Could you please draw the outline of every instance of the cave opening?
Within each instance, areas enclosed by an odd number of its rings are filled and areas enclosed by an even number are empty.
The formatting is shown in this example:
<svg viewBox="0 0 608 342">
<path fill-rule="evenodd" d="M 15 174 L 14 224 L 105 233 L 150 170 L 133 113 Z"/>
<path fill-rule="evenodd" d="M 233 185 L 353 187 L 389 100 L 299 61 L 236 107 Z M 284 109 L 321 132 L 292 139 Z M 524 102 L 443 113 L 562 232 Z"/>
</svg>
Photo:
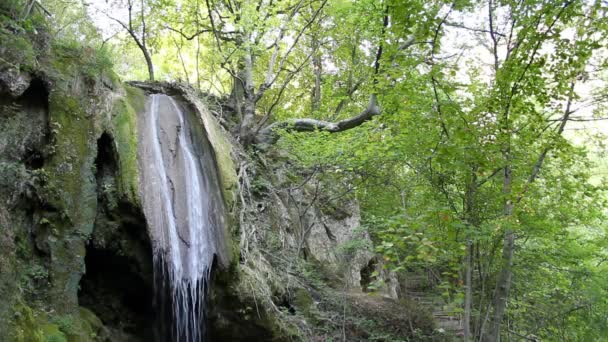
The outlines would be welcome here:
<svg viewBox="0 0 608 342">
<path fill-rule="evenodd" d="M 373 280 L 373 276 L 372 275 L 377 266 L 377 262 L 375 258 L 373 258 L 369 260 L 369 261 L 360 271 L 360 285 L 363 292 L 372 292 L 370 291 L 369 287 Z"/>
<path fill-rule="evenodd" d="M 154 318 L 152 304 L 153 293 L 150 280 L 143 276 L 137 264 L 130 258 L 119 254 L 111 248 L 99 248 L 93 244 L 87 245 L 85 261 L 86 272 L 81 280 L 79 295 L 79 304 L 95 313 L 101 320 L 108 331 L 109 336 L 123 336 L 134 341 L 146 341 L 153 340 L 154 333 L 150 325 Z"/>
<path fill-rule="evenodd" d="M 29 86 L 24 93 L 17 98 L 17 104 L 22 107 L 36 108 L 40 108 L 47 112 L 48 112 L 49 100 L 49 91 L 45 82 L 38 78 L 33 78 Z"/>
<path fill-rule="evenodd" d="M 116 183 L 118 168 L 118 155 L 111 134 L 104 132 L 97 141 L 97 156 L 95 160 L 98 204 L 97 214 L 92 235 L 86 247 L 85 262 L 85 273 L 81 279 L 78 296 L 80 305 L 92 311 L 104 323 L 106 339 L 114 341 L 154 341 L 154 323 L 152 261 L 152 252 L 151 243 L 148 237 L 146 221 L 141 209 L 134 204 L 122 199 L 117 190 Z"/>
</svg>

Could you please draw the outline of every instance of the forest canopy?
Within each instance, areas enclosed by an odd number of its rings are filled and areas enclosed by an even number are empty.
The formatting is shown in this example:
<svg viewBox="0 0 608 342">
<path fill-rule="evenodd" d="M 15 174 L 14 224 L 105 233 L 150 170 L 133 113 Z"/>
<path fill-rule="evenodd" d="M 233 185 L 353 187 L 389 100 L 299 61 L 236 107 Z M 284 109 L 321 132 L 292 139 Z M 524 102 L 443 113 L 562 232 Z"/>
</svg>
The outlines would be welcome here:
<svg viewBox="0 0 608 342">
<path fill-rule="evenodd" d="M 24 21 L 34 11 L 50 18 L 51 34 L 67 43 L 85 45 L 106 57 L 122 80 L 179 81 L 226 101 L 223 118 L 241 143 L 257 153 L 277 148 L 288 154 L 295 167 L 311 170 L 323 180 L 355 196 L 361 205 L 364 227 L 373 238 L 373 251 L 383 257 L 386 268 L 398 273 L 419 271 L 432 273 L 450 311 L 464 320 L 464 339 L 495 341 L 508 337 L 533 341 L 600 341 L 608 337 L 608 228 L 606 140 L 607 126 L 608 2 L 600 0 L 489 0 L 485 1 L 359 0 L 117 0 L 40 0 L 16 15 Z M 13 15 L 10 5 L 1 5 L 2 15 Z"/>
</svg>

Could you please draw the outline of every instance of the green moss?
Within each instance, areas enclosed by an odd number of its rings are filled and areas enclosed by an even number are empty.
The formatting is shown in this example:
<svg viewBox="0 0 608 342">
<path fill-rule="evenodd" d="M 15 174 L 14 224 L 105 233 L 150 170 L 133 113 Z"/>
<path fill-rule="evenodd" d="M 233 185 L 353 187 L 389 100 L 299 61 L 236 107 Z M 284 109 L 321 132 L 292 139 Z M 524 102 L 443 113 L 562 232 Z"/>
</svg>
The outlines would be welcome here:
<svg viewBox="0 0 608 342">
<path fill-rule="evenodd" d="M 103 328 L 103 324 L 98 317 L 86 308 L 79 307 L 77 312 L 74 314 L 51 316 L 43 312 L 39 312 L 20 302 L 15 308 L 12 332 L 9 338 L 9 342 L 87 342 L 94 341 L 99 335 Z"/>
<path fill-rule="evenodd" d="M 82 307 L 79 307 L 78 311 L 79 317 L 81 321 L 82 322 L 90 327 L 90 331 L 93 333 L 96 333 L 103 328 L 103 324 L 101 320 L 91 311 L 86 308 Z"/>
<path fill-rule="evenodd" d="M 296 306 L 302 309 L 308 309 L 313 303 L 312 297 L 310 295 L 305 289 L 299 288 L 295 290 L 294 298 L 294 302 Z"/>
<path fill-rule="evenodd" d="M 12 329 L 12 333 L 9 338 L 10 341 L 15 342 L 44 342 L 44 334 L 37 323 L 32 309 L 25 305 L 20 303 L 16 307 L 14 311 L 14 319 Z"/>
<path fill-rule="evenodd" d="M 303 313 L 307 317 L 311 316 L 311 310 L 313 307 L 314 302 L 308 291 L 302 288 L 295 289 L 294 298 L 294 302 L 296 309 Z"/>
<path fill-rule="evenodd" d="M 133 108 L 136 113 L 143 112 L 145 109 L 145 94 L 141 89 L 126 85 L 125 88 L 129 102 Z"/>
<path fill-rule="evenodd" d="M 198 98 L 191 94 L 185 94 L 186 100 L 190 103 L 195 106 L 200 115 L 200 119 L 205 130 L 206 135 L 214 151 L 220 179 L 222 186 L 222 191 L 227 208 L 231 208 L 236 200 L 236 190 L 238 187 L 238 179 L 232 155 L 233 146 L 227 137 L 227 133 L 224 132 L 215 118 L 211 114 L 204 103 Z"/>
<path fill-rule="evenodd" d="M 228 208 L 232 206 L 236 198 L 236 190 L 238 187 L 238 178 L 235 171 L 236 169 L 231 154 L 233 147 L 215 120 L 211 118 L 209 113 L 205 112 L 203 121 L 204 121 L 206 131 L 215 153 L 217 165 L 222 186 L 222 191 Z"/>
<path fill-rule="evenodd" d="M 59 330 L 64 336 L 66 342 L 87 342 L 95 340 L 103 326 L 102 322 L 96 315 L 86 308 L 79 307 L 76 313 L 67 315 L 57 316 L 52 318 L 52 322 L 59 328 Z"/>
<path fill-rule="evenodd" d="M 31 308 L 23 303 L 20 303 L 15 307 L 13 324 L 11 329 L 12 331 L 9 337 L 9 341 L 14 342 L 68 342 L 68 340 L 65 333 L 60 325 L 49 322 L 45 313 L 35 311 Z"/>
<path fill-rule="evenodd" d="M 56 316 L 51 319 L 52 323 L 58 326 L 60 331 L 67 335 L 73 334 L 77 331 L 75 327 L 74 318 L 70 315 L 59 315 L 61 316 Z"/>
<path fill-rule="evenodd" d="M 51 92 L 49 105 L 50 115 L 50 124 L 53 128 L 54 154 L 47 168 L 52 186 L 56 189 L 55 198 L 49 198 L 50 202 L 57 208 L 65 210 L 70 220 L 74 223 L 81 223 L 90 222 L 81 228 L 83 234 L 89 234 L 92 229 L 92 223 L 89 219 L 95 217 L 96 203 L 96 197 L 93 173 L 94 151 L 94 138 L 95 130 L 91 121 L 84 112 L 85 104 L 80 103 L 79 99 L 56 90 Z"/>
<path fill-rule="evenodd" d="M 112 120 L 113 132 L 119 158 L 118 191 L 132 203 L 138 203 L 138 176 L 137 153 L 137 110 L 143 109 L 145 99 L 143 93 L 138 89 L 130 87 L 126 87 L 127 97 L 118 99 L 114 104 Z"/>
<path fill-rule="evenodd" d="M 94 163 L 96 147 L 96 133 L 95 122 L 84 110 L 90 103 L 82 103 L 87 100 L 85 96 L 78 98 L 73 90 L 67 91 L 68 85 L 60 83 L 50 92 L 49 103 L 49 117 L 53 147 L 51 158 L 45 165 L 49 180 L 46 187 L 45 199 L 59 214 L 46 217 L 53 226 L 55 233 L 47 239 L 51 257 L 49 272 L 52 287 L 49 294 L 54 308 L 61 313 L 68 311 L 76 305 L 78 285 L 84 266 L 84 242 L 91 234 L 97 210 L 96 182 L 94 175 Z"/>
<path fill-rule="evenodd" d="M 44 342 L 67 342 L 66 336 L 64 334 L 57 325 L 51 324 L 46 324 L 41 327 L 44 337 Z"/>
</svg>

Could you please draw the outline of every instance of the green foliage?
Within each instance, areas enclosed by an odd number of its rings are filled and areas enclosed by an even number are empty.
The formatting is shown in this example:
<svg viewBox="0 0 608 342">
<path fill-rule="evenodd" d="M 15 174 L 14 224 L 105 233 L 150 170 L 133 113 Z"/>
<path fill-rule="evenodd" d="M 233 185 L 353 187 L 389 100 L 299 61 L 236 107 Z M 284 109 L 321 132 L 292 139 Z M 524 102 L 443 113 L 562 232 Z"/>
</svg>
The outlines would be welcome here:
<svg viewBox="0 0 608 342">
<path fill-rule="evenodd" d="M 606 189 L 597 179 L 591 184 L 587 151 L 564 137 L 560 124 L 568 102 L 583 104 L 578 88 L 592 62 L 604 63 L 606 20 L 599 15 L 606 11 L 605 5 L 577 2 L 564 4 L 528 1 L 518 3 L 504 2 L 505 17 L 495 13 L 495 20 L 514 20 L 512 50 L 506 55 L 500 51 L 506 43 L 500 37 L 496 63 L 493 67 L 482 66 L 473 52 L 462 57 L 466 62 L 435 58 L 442 50 L 441 36 L 449 29 L 437 20 L 434 11 L 449 13 L 439 5 L 416 16 L 408 12 L 417 6 L 396 6 L 388 11 L 409 14 L 398 17 L 417 21 L 417 25 L 394 26 L 384 35 L 405 37 L 402 32 L 439 37 L 430 53 L 423 47 L 401 54 L 387 37 L 386 60 L 400 67 L 384 66 L 383 78 L 374 85 L 379 90 L 383 113 L 378 120 L 339 135 L 322 132 L 281 134 L 280 148 L 287 149 L 298 166 L 321 171 L 326 182 L 351 187 L 360 201 L 365 225 L 387 267 L 396 272 L 418 272 L 430 270 L 439 276 L 436 289 L 444 294 L 450 312 L 459 313 L 463 310 L 465 260 L 468 242 L 474 249 L 473 301 L 484 310 L 473 312 L 473 321 L 484 316 L 504 266 L 501 261 L 501 243 L 506 230 L 516 233 L 514 275 L 508 313 L 511 328 L 522 334 L 533 333 L 549 340 L 596 340 L 604 334 L 603 329 L 585 327 L 584 320 L 592 327 L 599 327 L 603 322 L 596 313 L 607 313 L 608 305 L 596 296 L 606 291 L 600 271 L 604 253 L 592 241 L 606 242 Z M 335 4 L 333 18 L 344 15 L 344 26 L 351 38 L 357 38 L 358 27 L 367 29 L 373 42 L 378 36 L 376 15 L 368 2 Z M 324 100 L 319 113 L 327 113 L 346 97 L 338 95 L 336 84 L 341 76 L 344 83 L 362 76 L 339 70 L 325 77 Z M 282 115 L 290 117 L 305 110 L 308 97 L 289 100 Z M 335 61 L 340 58 L 357 73 L 365 73 L 366 68 L 347 61 L 349 40 L 337 47 Z M 474 3 L 462 2 L 452 8 L 464 15 L 474 15 L 483 9 Z M 356 14 L 359 6 L 371 13 L 363 23 Z M 511 171 L 509 188 L 503 187 L 505 166 Z M 471 35 L 492 45 L 488 32 Z M 514 213 L 505 215 L 506 201 L 514 202 Z M 428 65 L 421 65 L 420 55 L 434 60 Z M 310 89 L 313 74 L 307 74 L 308 81 L 301 80 Z M 581 16 L 592 16 L 598 21 L 580 21 Z M 583 245 L 594 251 L 585 255 Z M 347 98 L 350 103 L 357 104 L 357 99 Z M 456 29 L 461 35 L 467 30 Z"/>
<path fill-rule="evenodd" d="M 10 27 L 15 30 L 27 32 L 28 33 L 35 33 L 35 31 L 45 25 L 45 21 L 43 16 L 39 9 L 34 6 L 28 13 L 26 10 L 31 2 L 23 0 L 5 0 L 0 5 L 0 23 L 5 24 L 2 26 Z"/>
<path fill-rule="evenodd" d="M 340 254 L 348 258 L 356 253 L 364 251 L 368 251 L 372 249 L 370 242 L 365 236 L 360 237 L 356 237 L 349 240 L 337 246 L 337 249 Z"/>
<path fill-rule="evenodd" d="M 0 6 L 0 13 L 1 13 L 12 18 L 18 18 L 19 14 L 23 11 L 23 1 L 21 0 L 6 0 L 8 1 L 3 1 L 1 5 Z"/>
<path fill-rule="evenodd" d="M 67 340 L 64 336 L 55 334 L 51 334 L 53 335 L 46 336 L 44 342 L 67 342 Z"/>
</svg>

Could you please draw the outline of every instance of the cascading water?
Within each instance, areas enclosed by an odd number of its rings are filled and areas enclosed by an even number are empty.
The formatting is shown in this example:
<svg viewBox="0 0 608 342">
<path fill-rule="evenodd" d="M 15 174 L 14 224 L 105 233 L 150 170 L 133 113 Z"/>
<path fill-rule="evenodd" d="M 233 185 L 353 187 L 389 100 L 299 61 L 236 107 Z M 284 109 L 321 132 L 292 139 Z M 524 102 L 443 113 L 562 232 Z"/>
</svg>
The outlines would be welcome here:
<svg viewBox="0 0 608 342">
<path fill-rule="evenodd" d="M 162 94 L 154 94 L 149 97 L 145 113 L 139 117 L 139 160 L 141 171 L 140 177 L 143 206 L 154 248 L 155 284 L 157 293 L 156 306 L 159 312 L 158 339 L 189 342 L 197 342 L 205 340 L 205 310 L 207 289 L 215 255 L 224 253 L 224 210 L 213 153 L 210 144 L 204 136 L 196 137 L 188 115 L 172 97 Z"/>
</svg>

